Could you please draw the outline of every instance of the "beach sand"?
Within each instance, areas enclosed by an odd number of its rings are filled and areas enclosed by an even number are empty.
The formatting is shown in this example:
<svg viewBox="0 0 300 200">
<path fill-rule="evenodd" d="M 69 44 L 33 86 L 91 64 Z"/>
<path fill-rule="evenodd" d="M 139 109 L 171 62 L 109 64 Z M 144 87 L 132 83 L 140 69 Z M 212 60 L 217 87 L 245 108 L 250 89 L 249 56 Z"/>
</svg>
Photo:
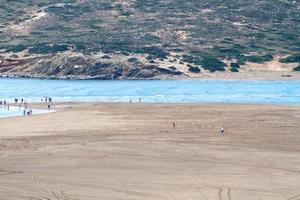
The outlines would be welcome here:
<svg viewBox="0 0 300 200">
<path fill-rule="evenodd" d="M 59 112 L 27 117 L 0 119 L 0 200 L 58 200 L 141 199 L 184 200 L 296 200 L 300 199 L 300 107 L 294 106 L 268 105 L 159 104 L 119 103 L 60 103 L 53 107 Z M 226 128 L 223 136 L 218 131 L 222 127 Z M 38 109 L 46 105 L 34 105 Z M 177 128 L 171 127 L 174 121 Z"/>
</svg>

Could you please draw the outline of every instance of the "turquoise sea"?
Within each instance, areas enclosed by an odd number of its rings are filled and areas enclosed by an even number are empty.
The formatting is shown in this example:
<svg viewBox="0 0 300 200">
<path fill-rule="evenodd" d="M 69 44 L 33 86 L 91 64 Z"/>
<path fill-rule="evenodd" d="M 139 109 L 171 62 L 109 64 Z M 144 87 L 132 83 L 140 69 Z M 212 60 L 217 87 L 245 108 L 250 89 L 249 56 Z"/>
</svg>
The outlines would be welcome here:
<svg viewBox="0 0 300 200">
<path fill-rule="evenodd" d="M 223 80 L 168 80 L 164 81 L 160 80 L 118 81 L 120 80 L 105 81 L 95 80 L 53 80 L 32 79 L 14 78 L 0 78 L 0 100 L 6 100 L 12 102 L 14 98 L 23 98 L 28 100 L 28 102 L 39 102 L 41 98 L 45 96 L 52 97 L 54 101 L 88 101 L 111 102 L 120 102 L 137 101 L 141 97 L 143 102 L 158 102 L 181 103 L 215 103 L 270 104 L 300 104 L 300 80 L 294 81 L 257 81 Z M 3 109 L 0 109 L 0 115 L 4 115 Z"/>
<path fill-rule="evenodd" d="M 258 81 L 198 80 L 175 80 L 170 81 L 152 80 L 130 81 L 119 81 L 115 80 L 111 81 L 85 80 L 49 80 L 33 79 L 11 78 L 0 78 L 0 100 L 8 100 L 12 101 L 15 98 L 24 98 L 30 101 L 39 102 L 42 96 L 48 96 L 57 101 L 102 101 L 125 102 L 131 100 L 137 100 L 141 97 L 144 102 L 168 102 L 173 103 L 177 102 L 182 103 L 230 103 L 285 104 L 300 104 L 300 81 Z"/>
</svg>

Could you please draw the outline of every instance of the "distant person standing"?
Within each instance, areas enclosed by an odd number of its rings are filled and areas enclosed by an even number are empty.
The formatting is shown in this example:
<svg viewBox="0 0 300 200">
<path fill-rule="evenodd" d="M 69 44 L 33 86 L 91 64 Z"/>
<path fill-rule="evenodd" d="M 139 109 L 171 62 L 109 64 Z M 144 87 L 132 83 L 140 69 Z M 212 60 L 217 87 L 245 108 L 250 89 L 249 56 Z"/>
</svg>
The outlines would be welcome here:
<svg viewBox="0 0 300 200">
<path fill-rule="evenodd" d="M 224 134 L 224 128 L 222 126 L 220 129 L 220 134 Z"/>
<path fill-rule="evenodd" d="M 48 105 L 48 110 L 52 109 L 51 108 L 51 105 L 49 103 Z"/>
<path fill-rule="evenodd" d="M 140 104 L 142 102 L 142 98 L 140 96 L 139 100 Z"/>
</svg>

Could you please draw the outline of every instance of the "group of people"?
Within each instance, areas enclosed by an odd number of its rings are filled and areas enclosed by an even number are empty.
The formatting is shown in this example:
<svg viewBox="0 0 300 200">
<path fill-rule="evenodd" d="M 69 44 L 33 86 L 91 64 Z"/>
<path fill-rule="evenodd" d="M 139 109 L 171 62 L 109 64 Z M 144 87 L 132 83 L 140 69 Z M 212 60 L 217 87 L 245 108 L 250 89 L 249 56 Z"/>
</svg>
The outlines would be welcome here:
<svg viewBox="0 0 300 200">
<path fill-rule="evenodd" d="M 28 109 L 28 105 L 27 100 L 23 99 L 24 98 L 18 99 L 19 98 L 14 98 L 14 104 L 10 104 L 7 100 L 0 100 L 0 106 L 3 110 L 4 109 L 10 110 L 11 105 L 12 105 L 19 108 L 19 110 L 23 109 L 23 113 L 24 117 L 26 115 L 32 115 L 32 109 Z"/>
<path fill-rule="evenodd" d="M 139 98 L 139 103 L 143 102 L 142 101 L 142 98 Z M 130 98 L 129 103 L 132 103 L 132 99 L 131 100 Z"/>
<path fill-rule="evenodd" d="M 10 110 L 10 106 L 13 105 L 14 107 L 18 107 L 20 111 L 23 110 L 23 116 L 29 116 L 33 114 L 33 110 L 28 107 L 28 105 L 27 100 L 26 100 L 22 98 L 18 99 L 19 98 L 14 98 L 14 104 L 10 104 L 7 100 L 0 100 L 0 107 L 1 109 L 5 109 Z M 51 106 L 53 99 L 50 97 L 42 97 L 41 100 L 41 102 L 45 102 L 49 103 L 47 105 L 48 110 L 52 109 L 51 108 Z"/>
<path fill-rule="evenodd" d="M 50 97 L 45 96 L 47 97 L 42 97 L 41 100 L 41 102 L 47 102 L 52 103 L 52 98 Z"/>
<path fill-rule="evenodd" d="M 5 100 L 0 100 L 0 104 L 1 108 L 4 108 L 8 110 L 10 109 L 10 104 Z"/>
<path fill-rule="evenodd" d="M 45 96 L 47 97 L 42 97 L 41 100 L 41 102 L 48 102 L 47 107 L 49 111 L 51 108 L 51 104 L 53 100 L 51 97 L 49 97 Z"/>
</svg>

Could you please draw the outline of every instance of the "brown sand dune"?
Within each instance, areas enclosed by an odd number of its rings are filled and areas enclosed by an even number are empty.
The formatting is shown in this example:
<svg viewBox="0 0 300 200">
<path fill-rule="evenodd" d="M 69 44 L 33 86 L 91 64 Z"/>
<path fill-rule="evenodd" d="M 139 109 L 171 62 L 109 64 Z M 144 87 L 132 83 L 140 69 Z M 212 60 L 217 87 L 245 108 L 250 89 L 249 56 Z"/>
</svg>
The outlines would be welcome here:
<svg viewBox="0 0 300 200">
<path fill-rule="evenodd" d="M 54 106 L 59 112 L 49 114 L 0 120 L 0 200 L 72 200 L 125 199 L 202 200 L 300 200 L 300 107 L 294 106 L 250 105 L 142 104 L 110 103 L 106 104 L 82 104 L 65 103 Z M 225 134 L 221 135 L 217 132 L 222 125 L 225 129 Z M 174 121 L 177 128 L 171 127 Z M 46 105 L 38 105 L 35 107 L 43 107 Z"/>
</svg>

